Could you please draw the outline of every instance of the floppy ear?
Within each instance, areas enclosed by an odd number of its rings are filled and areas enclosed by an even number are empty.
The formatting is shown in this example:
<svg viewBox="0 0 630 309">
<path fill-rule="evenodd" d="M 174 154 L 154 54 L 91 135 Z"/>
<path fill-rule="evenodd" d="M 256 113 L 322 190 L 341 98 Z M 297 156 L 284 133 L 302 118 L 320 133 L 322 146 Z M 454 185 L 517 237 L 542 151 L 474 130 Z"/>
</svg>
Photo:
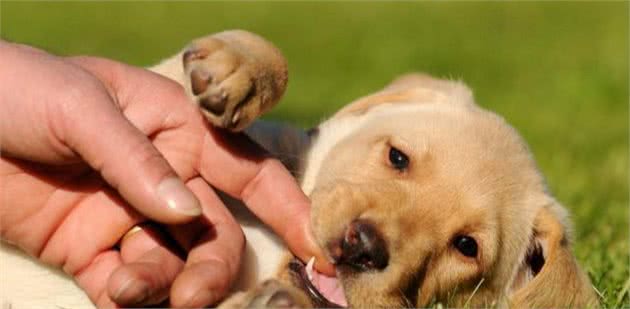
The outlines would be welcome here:
<svg viewBox="0 0 630 309">
<path fill-rule="evenodd" d="M 529 247 L 516 276 L 512 284 L 512 294 L 510 298 L 510 306 L 516 308 L 560 308 L 564 307 L 587 308 L 599 307 L 596 295 L 588 277 L 583 273 L 571 252 L 568 232 L 566 211 L 558 204 L 554 202 L 550 207 L 544 207 L 539 210 L 534 222 L 534 230 L 532 234 Z"/>
<path fill-rule="evenodd" d="M 445 103 L 458 104 L 464 106 L 475 106 L 472 93 L 468 87 L 463 83 L 459 81 L 435 78 L 425 74 L 419 73 L 412 73 L 403 75 L 397 78 L 380 91 L 354 101 L 339 111 L 334 117 L 345 116 L 350 114 L 357 115 L 365 113 L 371 108 L 380 104 L 439 103 Z"/>
</svg>

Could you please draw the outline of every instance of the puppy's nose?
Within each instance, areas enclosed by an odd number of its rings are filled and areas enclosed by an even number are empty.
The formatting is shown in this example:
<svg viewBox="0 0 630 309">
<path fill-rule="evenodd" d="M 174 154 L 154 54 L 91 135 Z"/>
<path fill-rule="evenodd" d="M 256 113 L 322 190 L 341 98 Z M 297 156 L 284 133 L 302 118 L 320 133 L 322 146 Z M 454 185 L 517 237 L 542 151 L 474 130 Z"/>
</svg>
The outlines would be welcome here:
<svg viewBox="0 0 630 309">
<path fill-rule="evenodd" d="M 381 270 L 388 266 L 389 256 L 385 241 L 374 224 L 366 220 L 361 219 L 357 219 L 349 225 L 342 240 L 337 250 L 334 250 L 333 255 L 338 264 L 351 266 L 356 269 L 363 271 L 376 269 Z"/>
</svg>

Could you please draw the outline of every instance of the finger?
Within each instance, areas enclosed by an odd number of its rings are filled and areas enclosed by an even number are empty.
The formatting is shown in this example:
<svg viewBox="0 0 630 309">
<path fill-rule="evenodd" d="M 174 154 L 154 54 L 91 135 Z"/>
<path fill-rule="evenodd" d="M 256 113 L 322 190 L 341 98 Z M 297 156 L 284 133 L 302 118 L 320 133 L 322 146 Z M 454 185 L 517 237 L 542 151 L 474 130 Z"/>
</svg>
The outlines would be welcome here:
<svg viewBox="0 0 630 309">
<path fill-rule="evenodd" d="M 207 228 L 202 235 L 196 237 L 197 241 L 189 253 L 184 270 L 176 279 L 171 290 L 171 305 L 175 307 L 200 307 L 214 304 L 225 296 L 237 274 L 240 266 L 240 261 L 244 246 L 244 237 L 242 231 L 218 197 L 201 178 L 195 178 L 188 183 L 189 187 L 199 198 L 203 206 L 203 218 L 207 219 Z"/>
<path fill-rule="evenodd" d="M 334 269 L 315 241 L 310 228 L 310 202 L 304 194 L 296 185 L 294 180 L 287 170 L 277 160 L 265 160 L 262 164 L 258 173 L 245 188 L 241 195 L 242 199 L 263 221 L 271 226 L 277 234 L 285 240 L 290 250 L 304 262 L 315 256 L 317 269 L 328 274 L 334 274 Z M 282 187 L 286 190 L 278 190 Z"/>
<path fill-rule="evenodd" d="M 180 223 L 189 221 L 200 214 L 199 202 L 179 178 L 168 163 L 145 135 L 128 121 L 105 89 L 89 91 L 89 96 L 79 93 L 76 99 L 83 101 L 79 104 L 74 104 L 72 109 L 64 111 L 63 129 L 63 141 L 79 154 L 91 167 L 99 171 L 105 180 L 113 187 L 136 209 L 149 218 L 165 223 Z"/>
<path fill-rule="evenodd" d="M 161 243 L 161 233 L 154 228 L 153 225 L 147 222 L 143 222 L 133 226 L 126 234 L 121 237 L 119 244 L 119 248 L 123 262 L 130 263 L 137 260 L 142 257 L 143 254 L 153 249 Z"/>
<path fill-rule="evenodd" d="M 99 308 L 119 308 L 109 297 L 107 293 L 107 282 L 110 274 L 114 272 L 122 263 L 119 252 L 112 250 L 105 251 L 96 256 L 92 263 L 75 275 L 75 280 L 77 283 L 85 292 L 93 303 Z"/>
<path fill-rule="evenodd" d="M 231 275 L 225 262 L 226 261 L 209 259 L 198 263 L 186 266 L 184 270 L 177 278 L 173 284 L 170 301 L 170 306 L 176 308 L 193 308 L 206 307 L 215 304 L 225 297 L 229 291 Z"/>
<path fill-rule="evenodd" d="M 202 156 L 199 167 L 201 175 L 216 187 L 233 196 L 240 198 L 260 219 L 271 227 L 279 236 L 283 238 L 292 252 L 303 261 L 308 261 L 312 256 L 316 257 L 316 267 L 319 271 L 329 274 L 334 274 L 333 267 L 316 243 L 310 230 L 310 205 L 308 199 L 301 190 L 292 176 L 279 161 L 260 155 L 263 151 L 259 149 L 250 141 L 242 136 L 229 135 L 229 143 L 224 135 L 217 133 L 209 133 L 205 139 Z"/>
<path fill-rule="evenodd" d="M 48 264 L 62 266 L 65 272 L 74 275 L 89 265 L 100 254 L 114 247 L 122 235 L 134 225 L 143 220 L 141 216 L 122 201 L 117 195 L 106 188 L 99 188 L 102 184 L 102 180 L 98 179 L 82 178 L 80 186 L 68 185 L 71 187 L 59 189 L 54 197 L 50 198 L 46 207 L 25 222 L 25 231 L 30 231 L 35 228 L 49 230 L 50 234 L 35 252 L 39 259 Z M 70 189 L 92 193 L 82 196 L 62 191 Z M 100 183 L 97 188 L 92 187 L 96 183 Z"/>
<path fill-rule="evenodd" d="M 119 252 L 111 249 L 127 230 L 142 219 L 140 215 L 128 207 L 116 194 L 104 190 L 84 197 L 74 207 L 73 211 L 64 217 L 60 225 L 55 226 L 55 233 L 48 239 L 45 247 L 39 255 L 40 259 L 54 265 L 62 265 L 65 272 L 71 274 L 92 301 L 100 307 L 115 307 L 107 292 L 107 281 L 110 275 L 120 266 L 122 262 Z M 93 191 L 90 179 L 84 179 L 81 190 Z M 40 215 L 48 220 L 56 221 L 54 214 L 44 211 Z M 40 224 L 37 222 L 31 222 L 31 227 Z M 62 193 L 56 196 L 58 200 Z"/>
<path fill-rule="evenodd" d="M 116 270 L 109 279 L 108 288 L 109 297 L 117 303 L 124 306 L 142 306 L 159 304 L 169 296 L 169 289 L 174 279 L 184 266 L 184 262 L 175 252 L 168 248 L 164 239 L 165 235 L 145 225 L 141 230 L 126 238 L 120 243 L 122 259 L 126 264 Z"/>
</svg>

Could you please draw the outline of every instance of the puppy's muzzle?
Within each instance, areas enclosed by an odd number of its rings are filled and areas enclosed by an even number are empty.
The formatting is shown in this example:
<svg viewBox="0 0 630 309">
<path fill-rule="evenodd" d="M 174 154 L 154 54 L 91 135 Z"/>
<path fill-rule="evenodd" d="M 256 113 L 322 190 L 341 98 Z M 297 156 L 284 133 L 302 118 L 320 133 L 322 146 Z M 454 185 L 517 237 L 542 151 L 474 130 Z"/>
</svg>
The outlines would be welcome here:
<svg viewBox="0 0 630 309">
<path fill-rule="evenodd" d="M 358 219 L 350 223 L 341 240 L 334 244 L 331 249 L 331 254 L 337 265 L 342 266 L 348 266 L 355 270 L 362 271 L 377 270 L 381 270 L 387 267 L 389 260 L 389 255 L 386 243 L 381 234 L 373 223 L 364 219 Z"/>
</svg>

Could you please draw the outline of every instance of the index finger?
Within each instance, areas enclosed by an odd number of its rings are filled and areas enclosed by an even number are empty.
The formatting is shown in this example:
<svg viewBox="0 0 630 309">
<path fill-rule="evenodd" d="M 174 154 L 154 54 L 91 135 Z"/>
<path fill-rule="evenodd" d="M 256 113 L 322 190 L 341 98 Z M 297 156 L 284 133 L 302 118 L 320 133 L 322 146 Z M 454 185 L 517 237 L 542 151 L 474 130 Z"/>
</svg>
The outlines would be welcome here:
<svg viewBox="0 0 630 309">
<path fill-rule="evenodd" d="M 315 266 L 318 270 L 327 274 L 334 274 L 333 267 L 317 245 L 310 230 L 310 202 L 287 169 L 277 160 L 266 155 L 265 151 L 242 134 L 232 134 L 210 130 L 205 137 L 198 169 L 203 178 L 222 191 L 243 201 L 254 214 L 273 229 L 286 243 L 290 250 L 301 260 L 306 261 L 314 256 L 317 262 Z"/>
</svg>

